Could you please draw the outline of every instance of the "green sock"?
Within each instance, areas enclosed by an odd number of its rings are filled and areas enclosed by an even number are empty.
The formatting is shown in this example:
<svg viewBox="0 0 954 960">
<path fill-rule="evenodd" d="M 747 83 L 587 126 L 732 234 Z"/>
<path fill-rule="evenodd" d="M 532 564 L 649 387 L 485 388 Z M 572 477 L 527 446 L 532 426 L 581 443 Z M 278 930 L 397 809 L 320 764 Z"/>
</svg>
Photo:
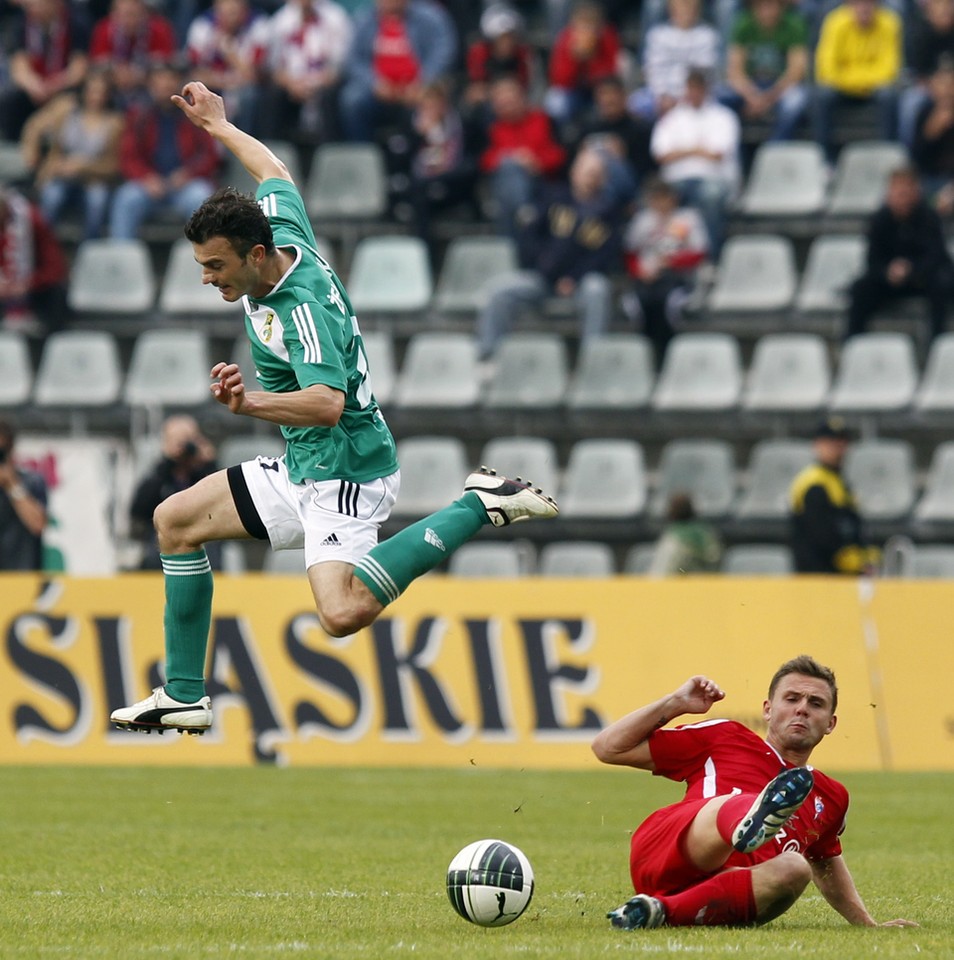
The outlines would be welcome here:
<svg viewBox="0 0 954 960">
<path fill-rule="evenodd" d="M 213 577 L 205 549 L 192 553 L 160 556 L 165 578 L 165 599 L 164 625 L 166 654 L 166 693 L 175 699 L 187 703 L 195 702 L 205 695 L 204 677 L 206 653 L 210 631 Z"/>
<path fill-rule="evenodd" d="M 477 494 L 469 491 L 449 506 L 411 525 L 375 547 L 356 565 L 355 574 L 384 606 L 396 600 L 412 581 L 445 561 L 450 554 L 476 535 L 482 525 L 491 522 Z"/>
</svg>

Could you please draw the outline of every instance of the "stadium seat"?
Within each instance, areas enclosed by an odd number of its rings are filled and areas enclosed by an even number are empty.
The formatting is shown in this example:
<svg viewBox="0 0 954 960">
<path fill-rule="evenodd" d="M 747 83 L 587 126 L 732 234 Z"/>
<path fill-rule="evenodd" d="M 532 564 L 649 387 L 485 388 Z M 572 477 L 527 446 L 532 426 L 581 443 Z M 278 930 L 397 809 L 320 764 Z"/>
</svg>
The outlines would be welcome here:
<svg viewBox="0 0 954 960">
<path fill-rule="evenodd" d="M 824 209 L 826 184 L 824 155 L 821 147 L 813 141 L 787 141 L 783 142 L 763 142 L 756 150 L 749 176 L 738 206 L 739 212 L 750 217 L 812 216 Z"/>
<path fill-rule="evenodd" d="M 940 579 L 949 580 L 954 579 L 954 544 L 916 544 L 913 548 L 905 562 L 902 576 L 917 579 Z"/>
<path fill-rule="evenodd" d="M 478 541 L 466 543 L 452 554 L 448 566 L 448 573 L 456 577 L 477 578 L 511 579 L 527 575 L 532 571 L 534 548 L 530 543 L 519 541 L 491 542 Z"/>
<path fill-rule="evenodd" d="M 706 299 L 706 311 L 716 320 L 720 314 L 760 314 L 786 311 L 791 305 L 796 291 L 797 273 L 793 243 L 786 235 L 740 235 L 729 237 L 723 248 L 719 260 L 715 282 Z"/>
<path fill-rule="evenodd" d="M 138 336 L 134 344 L 124 390 L 124 399 L 130 406 L 154 408 L 199 406 L 211 401 L 209 373 L 210 367 L 208 338 L 199 329 L 149 329 Z"/>
<path fill-rule="evenodd" d="M 238 365 L 243 376 L 243 381 L 252 389 L 259 389 L 260 385 L 257 378 L 256 368 L 251 355 L 250 342 L 246 334 L 242 333 L 234 341 L 230 351 L 225 359 Z"/>
<path fill-rule="evenodd" d="M 584 439 L 576 442 L 571 449 L 558 501 L 562 516 L 566 518 L 594 518 L 617 519 L 638 517 L 644 511 L 647 493 L 647 484 L 642 447 L 634 441 L 623 439 Z"/>
<path fill-rule="evenodd" d="M 915 507 L 914 516 L 918 522 L 930 524 L 954 524 L 954 441 L 946 441 L 939 444 L 934 450 L 925 480 L 923 492 Z"/>
<path fill-rule="evenodd" d="M 171 244 L 168 261 L 163 277 L 159 295 L 159 309 L 166 314 L 211 314 L 215 315 L 228 314 L 241 319 L 241 305 L 224 300 L 218 289 L 212 285 L 201 283 L 202 269 L 196 261 L 191 242 L 183 237 Z"/>
<path fill-rule="evenodd" d="M 512 272 L 518 268 L 516 245 L 510 238 L 493 236 L 459 236 L 453 238 L 448 245 L 439 274 L 433 304 L 434 310 L 441 314 L 451 314 L 474 313 L 483 306 L 487 298 L 486 289 L 488 281 L 502 274 Z"/>
<path fill-rule="evenodd" d="M 914 407 L 918 413 L 927 415 L 938 414 L 948 418 L 954 410 L 954 333 L 944 333 L 935 338 L 930 347 L 923 375 L 914 400 Z"/>
<path fill-rule="evenodd" d="M 575 411 L 587 411 L 603 409 L 626 411 L 644 408 L 648 405 L 655 382 L 653 351 L 649 340 L 642 335 L 621 333 L 605 335 L 585 341 L 582 346 L 566 400 L 569 409 Z"/>
<path fill-rule="evenodd" d="M 23 333 L 0 329 L 0 407 L 12 407 L 26 403 L 30 396 L 33 386 L 33 367 L 27 340 Z"/>
<path fill-rule="evenodd" d="M 883 201 L 888 176 L 891 171 L 909 161 L 905 147 L 898 142 L 888 141 L 860 141 L 846 144 L 839 154 L 827 210 L 828 215 L 839 217 L 864 217 L 874 212 Z"/>
<path fill-rule="evenodd" d="M 217 463 L 222 467 L 230 466 L 256 459 L 257 456 L 276 457 L 282 456 L 285 451 L 285 441 L 275 428 L 275 432 L 261 434 L 229 435 L 223 440 L 218 449 Z"/>
<path fill-rule="evenodd" d="M 868 244 L 864 236 L 852 234 L 848 235 L 821 235 L 815 238 L 811 244 L 795 298 L 795 310 L 800 315 L 828 315 L 840 317 L 847 308 L 850 284 L 863 272 Z"/>
<path fill-rule="evenodd" d="M 122 373 L 118 346 L 113 335 L 104 331 L 70 330 L 51 334 L 45 341 L 34 384 L 33 402 L 40 407 L 103 407 L 118 401 L 122 384 Z"/>
<path fill-rule="evenodd" d="M 796 475 L 813 460 L 812 444 L 807 441 L 770 439 L 760 441 L 754 446 L 749 459 L 746 483 L 734 510 L 734 519 L 742 521 L 768 520 L 781 521 L 787 518 L 789 511 L 788 497 L 791 485 Z"/>
<path fill-rule="evenodd" d="M 865 333 L 850 338 L 843 347 L 829 401 L 830 409 L 837 412 L 859 412 L 866 413 L 901 410 L 911 406 L 918 381 L 918 374 L 914 345 L 911 336 L 898 333 Z"/>
<path fill-rule="evenodd" d="M 464 408 L 475 406 L 479 400 L 480 384 L 476 341 L 470 334 L 456 333 L 419 332 L 410 338 L 395 392 L 395 402 L 402 407 Z"/>
<path fill-rule="evenodd" d="M 726 548 L 721 566 L 721 572 L 728 575 L 741 576 L 781 576 L 791 574 L 795 568 L 791 548 L 780 544 L 736 544 Z"/>
<path fill-rule="evenodd" d="M 362 314 L 392 314 L 422 311 L 429 305 L 432 294 L 432 277 L 426 245 L 420 238 L 400 235 L 375 235 L 358 240 L 348 282 L 348 293 L 352 306 L 360 318 Z"/>
<path fill-rule="evenodd" d="M 733 503 L 736 488 L 734 456 L 731 445 L 727 441 L 710 439 L 670 440 L 662 449 L 655 492 L 650 504 L 650 514 L 658 519 L 665 516 L 670 498 L 674 493 L 689 494 L 696 514 L 705 518 L 720 518 L 728 515 Z"/>
<path fill-rule="evenodd" d="M 706 412 L 732 409 L 738 404 L 743 382 L 741 354 L 737 340 L 727 333 L 682 333 L 675 336 L 669 344 L 651 401 L 653 409 L 660 411 L 679 411 Z"/>
<path fill-rule="evenodd" d="M 539 575 L 547 577 L 584 578 L 597 578 L 613 576 L 616 572 L 616 563 L 612 548 L 606 543 L 594 541 L 549 542 L 540 549 L 538 571 Z"/>
<path fill-rule="evenodd" d="M 913 448 L 909 442 L 902 440 L 862 440 L 851 445 L 846 454 L 844 466 L 845 478 L 857 497 L 861 515 L 870 521 L 893 520 L 905 517 L 910 513 L 916 497 Z"/>
<path fill-rule="evenodd" d="M 379 404 L 387 404 L 393 395 L 397 379 L 397 373 L 393 339 L 386 330 L 370 330 L 361 334 L 368 362 L 372 391 Z"/>
<path fill-rule="evenodd" d="M 418 436 L 398 441 L 398 459 L 401 466 L 401 489 L 393 511 L 395 516 L 410 517 L 421 517 L 447 506 L 461 495 L 464 482 L 470 471 L 463 440 L 451 437 Z"/>
<path fill-rule="evenodd" d="M 387 175 L 382 149 L 375 143 L 327 143 L 318 147 L 315 152 L 309 177 L 303 193 L 308 214 L 315 220 L 372 219 L 383 216 L 387 207 Z"/>
<path fill-rule="evenodd" d="M 272 575 L 301 575 L 305 573 L 305 560 L 304 549 L 269 550 L 264 554 L 263 572 Z"/>
<path fill-rule="evenodd" d="M 69 306 L 80 313 L 102 314 L 107 313 L 134 314 L 146 312 L 153 307 L 156 296 L 156 281 L 148 247 L 143 240 L 96 239 L 83 241 L 76 250 L 71 269 L 67 294 Z"/>
<path fill-rule="evenodd" d="M 830 389 L 831 377 L 827 346 L 822 337 L 812 334 L 780 334 L 765 334 L 757 341 L 749 369 L 741 405 L 746 411 L 773 413 L 779 412 L 796 413 L 819 410 L 825 406 Z"/>
<path fill-rule="evenodd" d="M 627 551 L 623 565 L 623 573 L 634 575 L 647 575 L 651 567 L 656 548 L 656 543 L 636 543 Z"/>
<path fill-rule="evenodd" d="M 26 165 L 21 144 L 17 141 L 0 140 L 0 184 L 14 184 L 31 180 L 32 172 Z"/>
<path fill-rule="evenodd" d="M 548 439 L 540 437 L 517 437 L 496 438 L 487 442 L 480 453 L 480 463 L 497 470 L 500 474 L 513 478 L 520 477 L 538 486 L 552 496 L 558 485 L 558 460 L 555 444 Z"/>
<path fill-rule="evenodd" d="M 566 395 L 568 376 L 567 348 L 564 339 L 557 333 L 540 332 L 511 334 L 502 341 L 495 357 L 493 372 L 485 393 L 484 402 L 489 408 L 516 409 L 528 409 L 556 407 L 562 404 Z"/>
</svg>

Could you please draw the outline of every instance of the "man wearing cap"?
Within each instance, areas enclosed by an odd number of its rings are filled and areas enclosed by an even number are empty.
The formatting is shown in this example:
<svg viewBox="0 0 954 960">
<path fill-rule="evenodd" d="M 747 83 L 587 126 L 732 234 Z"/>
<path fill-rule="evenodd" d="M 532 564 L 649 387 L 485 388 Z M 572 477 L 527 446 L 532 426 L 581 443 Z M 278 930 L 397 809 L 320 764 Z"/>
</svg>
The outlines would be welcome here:
<svg viewBox="0 0 954 960">
<path fill-rule="evenodd" d="M 841 469 L 850 437 L 848 429 L 841 418 L 829 417 L 816 428 L 813 443 L 815 462 L 800 472 L 793 482 L 790 492 L 791 541 L 796 571 L 800 573 L 835 573 L 852 575 L 872 572 L 879 559 L 879 550 L 868 545 L 854 495 L 843 478 Z"/>
</svg>

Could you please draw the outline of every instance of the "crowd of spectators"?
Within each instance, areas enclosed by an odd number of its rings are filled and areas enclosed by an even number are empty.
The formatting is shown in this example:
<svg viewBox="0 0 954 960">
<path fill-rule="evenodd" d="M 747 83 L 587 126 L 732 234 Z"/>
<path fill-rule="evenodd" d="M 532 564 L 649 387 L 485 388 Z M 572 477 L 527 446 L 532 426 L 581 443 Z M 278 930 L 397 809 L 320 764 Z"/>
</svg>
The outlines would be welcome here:
<svg viewBox="0 0 954 960">
<path fill-rule="evenodd" d="M 508 278 L 496 293 L 508 300 L 573 295 L 585 335 L 606 328 L 604 312 L 637 318 L 663 351 L 675 300 L 704 258 L 717 259 L 745 166 L 742 145 L 760 139 L 814 138 L 835 163 L 840 119 L 865 103 L 876 113 L 878 136 L 907 145 L 928 206 L 949 217 L 954 211 L 954 0 L 645 0 L 640 4 L 602 0 L 514 0 L 488 3 L 428 0 L 0 0 L 0 28 L 6 44 L 0 67 L 0 133 L 7 141 L 20 141 L 34 181 L 6 200 L 7 219 L 32 224 L 31 237 L 44 236 L 33 215 L 54 223 L 72 206 L 80 211 L 83 237 L 135 237 L 146 220 L 164 209 L 184 219 L 222 180 L 223 159 L 209 139 L 168 106 L 168 96 L 188 74 L 224 95 L 231 118 L 255 136 L 297 144 L 305 177 L 316 145 L 338 140 L 378 142 L 384 147 L 396 199 L 391 211 L 428 242 L 436 265 L 439 257 L 433 222 L 443 211 L 486 220 L 520 247 L 522 278 Z M 480 334 L 485 353 L 517 314 L 513 308 Z"/>
</svg>

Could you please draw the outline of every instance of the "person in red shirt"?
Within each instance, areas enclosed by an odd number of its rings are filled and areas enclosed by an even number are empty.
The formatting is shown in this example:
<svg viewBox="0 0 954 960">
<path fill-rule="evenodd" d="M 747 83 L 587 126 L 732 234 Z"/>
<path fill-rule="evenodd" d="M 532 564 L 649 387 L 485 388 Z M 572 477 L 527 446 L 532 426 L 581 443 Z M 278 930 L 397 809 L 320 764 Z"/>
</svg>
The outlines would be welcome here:
<svg viewBox="0 0 954 960">
<path fill-rule="evenodd" d="M 663 926 L 765 924 L 790 909 L 812 879 L 829 904 L 851 924 L 869 926 L 917 926 L 903 918 L 878 924 L 866 908 L 844 861 L 840 839 L 848 806 L 848 793 L 844 785 L 807 765 L 814 748 L 836 726 L 837 687 L 833 671 L 804 654 L 781 665 L 772 678 L 762 712 L 767 728 L 764 739 L 734 720 L 715 719 L 673 728 L 664 726 L 682 714 L 705 714 L 726 694 L 708 677 L 695 675 L 670 694 L 627 715 L 604 729 L 593 741 L 594 754 L 605 763 L 635 767 L 687 784 L 684 799 L 651 814 L 633 833 L 629 868 L 637 895 L 607 915 L 614 926 L 626 929 Z"/>
<path fill-rule="evenodd" d="M 517 211 L 533 201 L 536 186 L 541 178 L 552 177 L 562 169 L 566 159 L 565 151 L 555 138 L 550 120 L 543 111 L 532 107 L 519 80 L 514 77 L 503 77 L 494 82 L 491 89 L 491 102 L 494 118 L 489 125 L 487 133 L 488 145 L 479 159 L 482 173 L 491 175 L 491 190 L 497 207 L 496 218 L 498 233 L 513 236 Z"/>
<path fill-rule="evenodd" d="M 516 76 L 526 91 L 530 88 L 533 54 L 523 35 L 523 20 L 519 13 L 502 3 L 496 3 L 484 10 L 480 20 L 481 37 L 468 46 L 466 57 L 466 85 L 462 93 L 463 105 L 470 110 L 484 108 L 488 102 L 491 82 L 502 76 Z"/>
</svg>

